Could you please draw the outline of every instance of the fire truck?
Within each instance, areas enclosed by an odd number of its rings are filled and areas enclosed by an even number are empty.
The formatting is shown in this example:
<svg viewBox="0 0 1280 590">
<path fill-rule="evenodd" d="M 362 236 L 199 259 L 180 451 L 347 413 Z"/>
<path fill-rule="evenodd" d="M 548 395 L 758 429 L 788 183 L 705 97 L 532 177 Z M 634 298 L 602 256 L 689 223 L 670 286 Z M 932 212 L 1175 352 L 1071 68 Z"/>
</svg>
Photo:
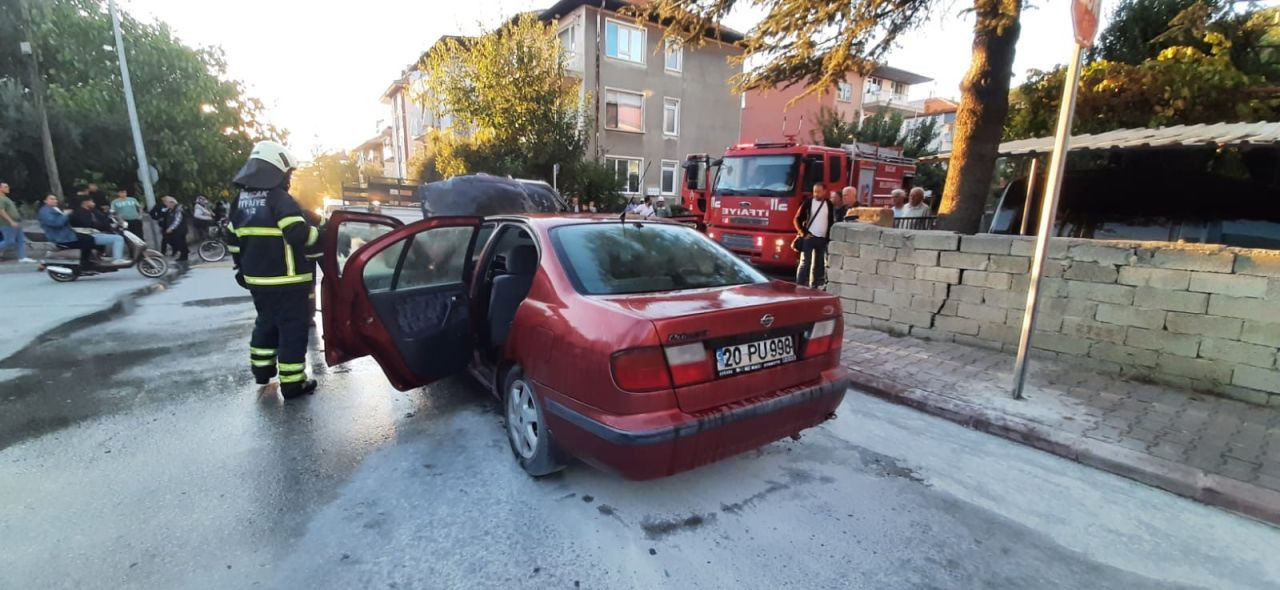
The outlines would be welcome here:
<svg viewBox="0 0 1280 590">
<path fill-rule="evenodd" d="M 708 236 L 755 265 L 763 267 L 796 268 L 799 256 L 790 247 L 796 233 L 793 222 L 796 210 L 818 182 L 838 194 L 847 186 L 856 187 L 860 206 L 883 206 L 891 204 L 891 191 L 898 188 L 910 189 L 915 173 L 915 159 L 903 157 L 901 148 L 852 143 L 839 148 L 800 144 L 790 137 L 787 141 L 740 144 L 729 148 L 721 159 L 704 154 L 692 154 L 686 158 L 682 196 L 685 207 L 706 219 Z"/>
</svg>

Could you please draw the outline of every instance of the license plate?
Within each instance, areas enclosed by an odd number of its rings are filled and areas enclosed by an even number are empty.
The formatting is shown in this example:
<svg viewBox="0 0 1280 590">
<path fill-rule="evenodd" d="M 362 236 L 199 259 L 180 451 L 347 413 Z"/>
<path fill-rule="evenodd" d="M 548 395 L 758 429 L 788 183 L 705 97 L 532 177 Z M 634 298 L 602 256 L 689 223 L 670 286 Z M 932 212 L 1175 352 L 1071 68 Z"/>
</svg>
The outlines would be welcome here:
<svg viewBox="0 0 1280 590">
<path fill-rule="evenodd" d="M 768 368 L 796 360 L 795 342 L 793 336 L 785 336 L 723 347 L 716 349 L 717 377 L 724 377 Z"/>
</svg>

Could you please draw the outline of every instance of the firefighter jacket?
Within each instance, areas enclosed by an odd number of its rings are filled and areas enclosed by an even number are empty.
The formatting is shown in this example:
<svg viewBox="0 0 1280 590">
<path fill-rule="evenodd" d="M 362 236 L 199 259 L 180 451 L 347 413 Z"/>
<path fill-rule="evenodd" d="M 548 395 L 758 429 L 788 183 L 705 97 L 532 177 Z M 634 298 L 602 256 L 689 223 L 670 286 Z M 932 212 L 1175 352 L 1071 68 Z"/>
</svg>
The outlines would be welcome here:
<svg viewBox="0 0 1280 590">
<path fill-rule="evenodd" d="M 299 205 L 283 188 L 260 189 L 244 189 L 232 205 L 229 217 L 228 245 L 245 286 L 250 289 L 310 288 L 314 279 L 315 257 L 307 255 L 319 252 L 319 230 L 307 222 Z"/>
</svg>

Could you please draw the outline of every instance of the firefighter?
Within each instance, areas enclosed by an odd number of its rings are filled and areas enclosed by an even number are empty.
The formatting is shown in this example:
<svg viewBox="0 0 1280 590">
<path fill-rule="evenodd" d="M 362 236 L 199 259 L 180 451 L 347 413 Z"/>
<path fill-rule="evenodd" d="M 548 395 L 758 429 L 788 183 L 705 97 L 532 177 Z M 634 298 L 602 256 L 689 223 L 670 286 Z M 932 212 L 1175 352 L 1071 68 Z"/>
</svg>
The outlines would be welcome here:
<svg viewBox="0 0 1280 590">
<path fill-rule="evenodd" d="M 251 369 L 258 384 L 265 385 L 278 374 L 282 397 L 290 399 L 315 392 L 317 383 L 305 376 L 305 356 L 314 305 L 312 298 L 315 261 L 311 254 L 319 248 L 319 230 L 307 221 L 301 208 L 288 192 L 290 179 L 297 162 L 283 145 L 264 140 L 255 145 L 247 162 L 232 182 L 242 191 L 232 204 L 229 216 L 229 247 L 235 263 L 237 281 L 251 292 L 258 315 L 250 341 Z"/>
</svg>

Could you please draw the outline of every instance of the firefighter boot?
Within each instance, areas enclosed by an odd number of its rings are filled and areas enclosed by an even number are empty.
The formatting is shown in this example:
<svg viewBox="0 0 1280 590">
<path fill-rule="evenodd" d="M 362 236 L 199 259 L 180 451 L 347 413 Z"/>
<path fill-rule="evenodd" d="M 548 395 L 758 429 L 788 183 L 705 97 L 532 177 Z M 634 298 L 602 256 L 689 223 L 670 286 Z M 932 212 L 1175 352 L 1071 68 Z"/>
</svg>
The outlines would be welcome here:
<svg viewBox="0 0 1280 590">
<path fill-rule="evenodd" d="M 301 381 L 281 383 L 280 388 L 281 394 L 284 399 L 292 399 L 300 397 L 304 395 L 313 394 L 317 387 L 317 382 L 313 379 L 308 379 Z"/>
</svg>

